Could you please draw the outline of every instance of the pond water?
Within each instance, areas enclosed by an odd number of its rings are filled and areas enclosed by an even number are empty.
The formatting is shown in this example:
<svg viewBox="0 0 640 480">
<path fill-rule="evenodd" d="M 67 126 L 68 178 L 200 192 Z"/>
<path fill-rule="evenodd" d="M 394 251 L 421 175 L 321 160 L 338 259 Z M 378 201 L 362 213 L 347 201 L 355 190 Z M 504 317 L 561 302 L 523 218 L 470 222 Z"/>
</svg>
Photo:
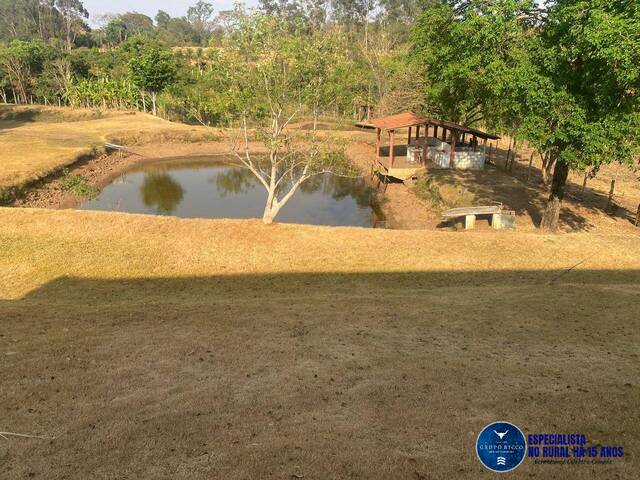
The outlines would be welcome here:
<svg viewBox="0 0 640 480">
<path fill-rule="evenodd" d="M 240 219 L 261 218 L 266 200 L 266 191 L 257 178 L 247 169 L 215 159 L 201 159 L 176 159 L 141 165 L 121 175 L 104 188 L 97 198 L 85 202 L 79 207 L 84 210 L 101 210 L 176 216 L 186 218 L 235 218 Z M 376 227 L 382 224 L 383 217 L 375 202 L 375 191 L 360 178 L 348 178 L 325 174 L 312 178 L 304 183 L 279 213 L 276 222 L 322 225 Z"/>
</svg>

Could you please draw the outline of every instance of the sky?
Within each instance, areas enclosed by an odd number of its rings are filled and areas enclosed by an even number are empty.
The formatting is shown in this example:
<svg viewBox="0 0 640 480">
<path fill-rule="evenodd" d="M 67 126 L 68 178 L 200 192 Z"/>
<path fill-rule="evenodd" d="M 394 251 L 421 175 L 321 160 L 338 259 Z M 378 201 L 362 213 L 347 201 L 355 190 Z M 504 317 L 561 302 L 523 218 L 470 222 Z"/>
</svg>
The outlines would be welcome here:
<svg viewBox="0 0 640 480">
<path fill-rule="evenodd" d="M 146 14 L 152 18 L 154 18 L 158 10 L 163 10 L 167 12 L 172 16 L 182 16 L 186 15 L 187 9 L 198 1 L 196 0 L 110 0 L 106 1 L 102 0 L 83 0 L 84 5 L 91 15 L 90 22 L 95 25 L 97 15 L 108 13 L 121 13 L 133 11 Z M 235 0 L 207 0 L 213 5 L 216 12 L 222 10 L 230 10 L 233 6 Z M 258 3 L 257 0 L 244 0 L 245 5 L 250 6 L 254 6 Z"/>
</svg>

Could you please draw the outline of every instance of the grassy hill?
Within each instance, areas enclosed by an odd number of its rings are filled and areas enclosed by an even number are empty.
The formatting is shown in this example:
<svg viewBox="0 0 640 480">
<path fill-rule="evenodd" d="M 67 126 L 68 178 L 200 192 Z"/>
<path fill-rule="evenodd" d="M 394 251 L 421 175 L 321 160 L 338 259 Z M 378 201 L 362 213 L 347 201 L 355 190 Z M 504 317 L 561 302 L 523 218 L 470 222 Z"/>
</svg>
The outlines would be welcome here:
<svg viewBox="0 0 640 480">
<path fill-rule="evenodd" d="M 183 220 L 110 213 L 0 209 L 0 341 L 3 415 L 0 430 L 57 437 L 53 440 L 11 438 L 0 443 L 3 474 L 7 479 L 35 476 L 198 478 L 479 478 L 484 471 L 474 455 L 474 438 L 486 424 L 502 418 L 513 422 L 528 432 L 585 432 L 594 443 L 624 445 L 625 453 L 640 450 L 637 293 L 640 282 L 640 239 L 633 235 L 576 234 L 556 236 L 515 233 L 456 233 L 278 225 L 268 227 L 254 221 Z M 540 466 L 527 459 L 512 477 L 571 478 L 580 467 L 580 478 L 633 478 L 640 467 L 633 453 L 606 466 Z"/>
</svg>

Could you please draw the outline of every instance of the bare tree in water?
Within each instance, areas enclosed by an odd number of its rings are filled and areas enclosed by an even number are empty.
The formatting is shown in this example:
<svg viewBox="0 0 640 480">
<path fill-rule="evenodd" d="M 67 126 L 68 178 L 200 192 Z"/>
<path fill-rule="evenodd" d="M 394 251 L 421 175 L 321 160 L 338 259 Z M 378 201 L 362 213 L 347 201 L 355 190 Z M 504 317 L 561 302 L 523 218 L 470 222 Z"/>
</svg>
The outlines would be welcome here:
<svg viewBox="0 0 640 480">
<path fill-rule="evenodd" d="M 293 197 L 303 183 L 315 176 L 329 172 L 342 175 L 352 175 L 353 171 L 336 141 L 318 133 L 318 115 L 332 104 L 337 92 L 331 90 L 331 77 L 340 61 L 340 54 L 329 37 L 321 34 L 310 39 L 292 32 L 290 26 L 272 17 L 246 17 L 237 34 L 237 38 L 233 38 L 236 54 L 241 58 L 248 58 L 243 69 L 236 74 L 234 90 L 238 103 L 241 107 L 239 135 L 234 139 L 233 150 L 236 159 L 256 176 L 267 192 L 263 221 L 268 224 L 272 223 L 285 204 Z M 305 118 L 312 118 L 306 130 L 291 129 L 292 122 Z M 254 155 L 252 147 L 257 142 L 263 144 L 266 154 Z"/>
</svg>

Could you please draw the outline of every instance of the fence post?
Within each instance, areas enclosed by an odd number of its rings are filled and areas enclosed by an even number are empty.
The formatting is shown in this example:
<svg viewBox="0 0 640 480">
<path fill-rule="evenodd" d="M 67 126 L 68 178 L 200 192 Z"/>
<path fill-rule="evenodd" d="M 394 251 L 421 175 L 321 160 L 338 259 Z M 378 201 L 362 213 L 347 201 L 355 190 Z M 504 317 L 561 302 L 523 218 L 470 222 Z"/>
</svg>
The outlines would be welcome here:
<svg viewBox="0 0 640 480">
<path fill-rule="evenodd" d="M 609 211 L 611 207 L 614 193 L 616 180 L 612 178 L 611 183 L 611 185 L 607 203 L 606 210 L 607 211 Z"/>
</svg>

